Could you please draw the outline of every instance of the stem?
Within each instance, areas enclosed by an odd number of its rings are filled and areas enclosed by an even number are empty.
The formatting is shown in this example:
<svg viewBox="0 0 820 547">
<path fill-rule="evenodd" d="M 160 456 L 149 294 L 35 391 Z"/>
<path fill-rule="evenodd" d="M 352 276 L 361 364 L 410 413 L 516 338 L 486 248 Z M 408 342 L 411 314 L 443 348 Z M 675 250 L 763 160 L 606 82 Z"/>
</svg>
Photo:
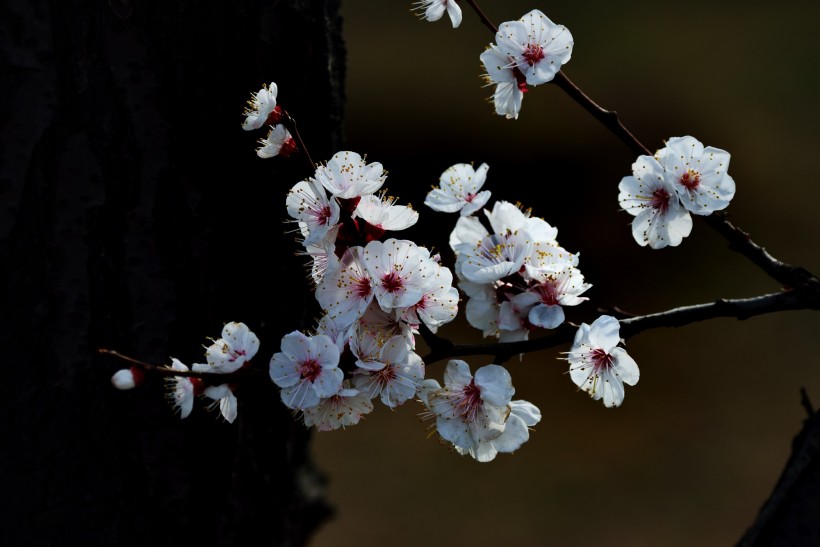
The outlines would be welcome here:
<svg viewBox="0 0 820 547">
<path fill-rule="evenodd" d="M 97 353 L 113 356 L 138 366 L 146 372 L 152 374 L 162 377 L 182 377 L 197 378 L 210 381 L 208 383 L 233 383 L 238 380 L 261 374 L 260 370 L 248 368 L 242 368 L 232 373 L 201 372 L 189 371 L 178 371 L 166 366 L 156 365 L 144 362 L 125 355 L 113 350 L 103 348 L 99 348 Z"/>
<path fill-rule="evenodd" d="M 574 83 L 569 78 L 563 71 L 558 71 L 552 82 L 564 91 L 577 103 L 614 134 L 629 147 L 632 152 L 638 155 L 653 155 L 651 151 L 632 134 L 621 121 L 618 115 L 615 111 L 606 110 L 595 102 Z"/>
<path fill-rule="evenodd" d="M 648 330 L 663 327 L 679 327 L 704 320 L 721 317 L 732 317 L 742 320 L 759 315 L 781 311 L 807 309 L 820 310 L 820 291 L 816 290 L 810 292 L 794 290 L 768 294 L 744 299 L 721 299 L 714 302 L 676 308 L 652 314 L 621 320 L 621 337 L 628 338 Z M 423 359 L 426 364 L 449 358 L 476 355 L 495 355 L 496 364 L 500 364 L 519 354 L 553 348 L 569 342 L 574 338 L 577 329 L 565 323 L 546 336 L 531 340 L 517 342 L 461 345 L 440 343 L 428 344 L 432 349 Z"/>
<path fill-rule="evenodd" d="M 494 34 L 498 32 L 498 28 L 484 13 L 478 5 L 475 0 L 465 0 L 473 9 L 479 17 L 483 24 L 489 28 Z"/>
<path fill-rule="evenodd" d="M 296 122 L 287 111 L 283 111 L 282 118 L 282 123 L 296 140 L 300 149 L 304 154 L 311 167 L 315 171 L 316 169 L 316 165 L 313 161 L 309 152 L 298 130 L 298 127 Z"/>
</svg>

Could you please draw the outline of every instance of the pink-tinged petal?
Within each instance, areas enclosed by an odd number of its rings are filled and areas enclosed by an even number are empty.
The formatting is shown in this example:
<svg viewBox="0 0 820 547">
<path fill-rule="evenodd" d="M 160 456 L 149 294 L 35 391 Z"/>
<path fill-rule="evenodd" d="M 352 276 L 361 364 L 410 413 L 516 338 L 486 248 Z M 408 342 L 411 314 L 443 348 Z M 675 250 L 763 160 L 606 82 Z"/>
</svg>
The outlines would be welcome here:
<svg viewBox="0 0 820 547">
<path fill-rule="evenodd" d="M 282 353 L 293 361 L 303 361 L 308 357 L 311 348 L 310 339 L 305 335 L 299 331 L 293 331 L 282 338 L 280 349 Z"/>
<path fill-rule="evenodd" d="M 512 385 L 510 373 L 503 367 L 498 365 L 491 364 L 480 368 L 476 371 L 475 378 L 475 383 L 480 389 L 481 393 L 481 397 L 485 402 L 497 407 L 504 407 L 508 405 L 515 391 Z"/>
<path fill-rule="evenodd" d="M 613 360 L 613 368 L 617 377 L 625 383 L 633 386 L 638 382 L 640 375 L 639 369 L 637 364 L 624 348 L 616 347 L 609 352 Z"/>
<path fill-rule="evenodd" d="M 542 328 L 553 329 L 557 327 L 563 323 L 565 319 L 565 315 L 563 309 L 560 305 L 545 305 L 541 304 L 536 306 L 530 310 L 528 317 L 529 322 Z"/>
<path fill-rule="evenodd" d="M 336 394 L 341 389 L 344 378 L 344 375 L 341 369 L 336 368 L 323 369 L 313 383 L 313 388 L 320 397 L 329 397 Z"/>
<path fill-rule="evenodd" d="M 485 206 L 491 196 L 491 192 L 488 189 L 475 194 L 471 201 L 466 203 L 460 212 L 461 216 L 468 216 L 478 211 Z"/>
<path fill-rule="evenodd" d="M 316 406 L 319 402 L 320 398 L 311 384 L 308 380 L 304 380 L 293 386 L 283 388 L 280 393 L 281 398 L 284 404 L 289 408 L 296 410 L 302 410 Z"/>
<path fill-rule="evenodd" d="M 602 349 L 608 354 L 620 341 L 619 330 L 620 326 L 618 320 L 612 316 L 602 315 L 591 324 L 589 332 L 589 342 L 593 347 Z"/>
<path fill-rule="evenodd" d="M 516 79 L 514 74 L 510 67 L 512 63 L 511 59 L 505 55 L 495 45 L 490 45 L 480 56 L 481 63 L 482 62 L 489 77 L 493 83 L 505 83 L 516 84 Z"/>
<path fill-rule="evenodd" d="M 319 334 L 311 338 L 314 348 L 312 355 L 319 363 L 323 369 L 338 367 L 340 356 L 339 349 L 334 341 L 326 335 Z"/>
<path fill-rule="evenodd" d="M 462 20 L 462 12 L 456 0 L 446 0 L 447 12 L 452 24 L 452 28 L 458 28 Z"/>
<path fill-rule="evenodd" d="M 445 369 L 443 379 L 446 386 L 451 389 L 459 389 L 469 384 L 473 380 L 469 365 L 464 361 L 455 359 L 449 361 Z"/>
<path fill-rule="evenodd" d="M 298 363 L 283 353 L 275 353 L 269 364 L 269 375 L 274 383 L 278 386 L 283 388 L 293 386 L 300 382 L 301 376 Z"/>
</svg>

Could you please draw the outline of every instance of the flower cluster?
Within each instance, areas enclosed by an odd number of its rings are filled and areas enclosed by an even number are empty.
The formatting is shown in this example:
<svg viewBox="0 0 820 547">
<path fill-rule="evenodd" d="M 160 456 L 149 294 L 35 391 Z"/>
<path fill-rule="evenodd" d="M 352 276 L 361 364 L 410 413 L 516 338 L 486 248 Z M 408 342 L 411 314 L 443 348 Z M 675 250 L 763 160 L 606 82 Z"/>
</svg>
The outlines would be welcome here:
<svg viewBox="0 0 820 547">
<path fill-rule="evenodd" d="M 483 183 L 487 168 L 484 163 L 476 174 L 467 176 L 473 170 L 461 163 L 445 171 L 441 179 L 442 188 L 433 188 L 425 201 L 432 209 L 456 212 L 459 197 L 464 205 L 449 241 L 456 256 L 456 273 L 459 279 L 459 288 L 467 295 L 466 316 L 469 323 L 483 332 L 484 336 L 496 336 L 503 342 L 526 340 L 530 331 L 538 327 L 552 329 L 563 323 L 565 318 L 563 307 L 578 305 L 588 298 L 580 296 L 591 287 L 578 269 L 578 255 L 567 252 L 557 242 L 557 230 L 541 218 L 532 217 L 517 206 L 505 201 L 495 202 L 491 211 L 483 210 L 491 231 L 476 217 L 464 213 L 478 211 L 475 202 L 486 203 L 490 192 L 476 193 Z M 478 181 L 469 186 L 464 182 Z"/>
<path fill-rule="evenodd" d="M 167 370 L 185 373 L 192 371 L 196 373 L 230 374 L 248 366 L 259 349 L 259 339 L 244 323 L 232 322 L 224 325 L 221 338 L 212 341 L 205 354 L 206 364 L 193 364 L 190 369 L 176 358 L 172 358 L 172 364 Z M 221 414 L 225 420 L 232 423 L 236 419 L 238 410 L 237 399 L 233 392 L 236 387 L 229 383 L 211 385 L 196 377 L 169 375 L 169 398 L 183 419 L 189 416 L 193 408 L 195 396 L 203 396 L 212 400 L 211 407 L 218 406 Z M 112 384 L 119 389 L 131 389 L 141 384 L 144 377 L 144 370 L 138 366 L 116 372 L 112 378 Z"/>
<path fill-rule="evenodd" d="M 727 173 L 730 157 L 729 152 L 713 147 L 704 147 L 701 142 L 690 136 L 672 138 L 653 156 L 643 155 L 632 165 L 633 175 L 624 177 L 619 184 L 619 202 L 622 208 L 635 217 L 632 224 L 632 234 L 637 243 L 655 249 L 678 245 L 691 232 L 692 222 L 690 214 L 707 215 L 727 207 L 735 192 L 735 182 Z"/>
<path fill-rule="evenodd" d="M 243 129 L 247 131 L 258 129 L 265 125 L 270 125 L 270 131 L 266 137 L 259 139 L 260 146 L 257 150 L 257 155 L 262 158 L 270 158 L 279 155 L 287 158 L 298 149 L 290 133 L 281 123 L 284 114 L 282 108 L 276 103 L 278 88 L 274 82 L 269 85 L 264 85 L 258 92 L 253 93 L 244 114 L 246 118 L 242 125 Z"/>
<path fill-rule="evenodd" d="M 370 163 L 354 152 L 342 151 L 316 169 L 314 176 L 295 185 L 286 198 L 287 212 L 298 225 L 306 255 L 312 258 L 311 275 L 315 285 L 315 296 L 324 313 L 311 336 L 295 330 L 282 339 L 281 350 L 271 358 L 269 370 L 271 379 L 281 390 L 282 401 L 291 409 L 303 412 L 305 423 L 326 430 L 352 425 L 373 408 L 371 400 L 377 398 L 391 409 L 415 397 L 425 377 L 425 365 L 415 351 L 415 335 L 421 323 L 433 332 L 456 316 L 458 308 L 458 292 L 452 285 L 452 272 L 439 263 L 439 256 L 407 239 L 385 238 L 387 233 L 408 228 L 417 222 L 418 213 L 379 192 L 387 177 L 380 163 Z"/>
<path fill-rule="evenodd" d="M 539 10 L 532 10 L 517 21 L 505 22 L 500 25 L 496 34 L 496 43 L 489 46 L 480 56 L 486 72 L 485 79 L 489 85 L 495 85 L 493 100 L 496 113 L 509 119 L 518 117 L 524 93 L 528 90 L 528 86 L 535 86 L 546 83 L 552 80 L 564 64 L 570 60 L 574 43 L 570 31 L 562 25 L 555 24 Z"/>
</svg>

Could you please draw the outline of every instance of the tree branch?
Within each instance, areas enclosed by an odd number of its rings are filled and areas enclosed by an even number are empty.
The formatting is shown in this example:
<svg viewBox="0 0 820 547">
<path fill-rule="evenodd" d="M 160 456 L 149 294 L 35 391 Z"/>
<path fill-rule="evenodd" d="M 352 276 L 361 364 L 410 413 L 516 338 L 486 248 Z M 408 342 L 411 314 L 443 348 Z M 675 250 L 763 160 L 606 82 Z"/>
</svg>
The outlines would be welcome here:
<svg viewBox="0 0 820 547">
<path fill-rule="evenodd" d="M 788 310 L 811 309 L 820 310 L 820 292 L 790 290 L 743 299 L 721 299 L 714 302 L 681 307 L 647 315 L 621 320 L 621 337 L 628 338 L 648 330 L 663 327 L 678 327 L 709 319 L 721 317 L 732 317 L 742 320 L 759 315 Z M 517 342 L 477 344 L 451 344 L 431 333 L 424 337 L 432 350 L 422 359 L 427 364 L 450 358 L 474 355 L 494 355 L 496 364 L 500 364 L 519 354 L 553 348 L 572 341 L 577 331 L 574 327 L 565 323 L 546 336 L 535 339 Z M 430 336 L 437 338 L 431 345 L 429 340 Z"/>
</svg>

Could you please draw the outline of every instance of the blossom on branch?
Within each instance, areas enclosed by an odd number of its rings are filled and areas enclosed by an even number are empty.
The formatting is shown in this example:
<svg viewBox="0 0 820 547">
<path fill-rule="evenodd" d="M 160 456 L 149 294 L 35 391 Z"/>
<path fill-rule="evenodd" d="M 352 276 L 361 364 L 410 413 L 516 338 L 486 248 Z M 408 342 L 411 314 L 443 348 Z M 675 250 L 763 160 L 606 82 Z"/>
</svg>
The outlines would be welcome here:
<svg viewBox="0 0 820 547">
<path fill-rule="evenodd" d="M 562 25 L 555 24 L 539 10 L 532 10 L 517 21 L 505 22 L 500 25 L 495 38 L 499 52 L 511 59 L 510 65 L 520 71 L 524 76 L 527 84 L 535 86 L 551 81 L 563 65 L 570 60 L 574 43 L 570 31 Z"/>
<path fill-rule="evenodd" d="M 467 363 L 460 360 L 450 360 L 447 365 L 444 374 L 444 388 L 436 380 L 426 380 L 419 393 L 422 402 L 430 412 L 424 416 L 436 419 L 436 429 L 441 438 L 452 444 L 459 454 L 468 454 L 479 462 L 491 462 L 499 452 L 514 452 L 530 437 L 527 428 L 540 421 L 540 411 L 533 405 L 524 401 L 511 401 L 514 391 L 508 371 L 503 367 L 493 364 L 478 368 L 474 378 Z"/>
<path fill-rule="evenodd" d="M 414 3 L 414 10 L 425 12 L 420 16 L 430 22 L 439 21 L 446 11 L 451 21 L 453 28 L 457 28 L 460 24 L 462 20 L 462 12 L 456 0 L 420 0 Z"/>
<path fill-rule="evenodd" d="M 639 370 L 637 365 L 624 349 L 617 346 L 620 342 L 618 320 L 611 316 L 603 315 L 590 324 L 582 323 L 577 332 L 572 346 L 566 358 L 570 364 L 569 372 L 572 380 L 581 390 L 586 392 L 595 400 L 603 400 L 604 405 L 608 407 L 620 406 L 623 401 L 625 393 L 623 384 L 634 385 L 639 381 Z"/>
<path fill-rule="evenodd" d="M 668 182 L 673 186 L 682 204 L 689 212 L 699 215 L 708 215 L 715 211 L 722 210 L 728 206 L 735 193 L 735 182 L 727 173 L 730 157 L 728 152 L 712 147 L 704 147 L 702 143 L 692 136 L 670 138 L 663 149 L 657 151 L 655 157 L 663 168 Z"/>
<path fill-rule="evenodd" d="M 231 388 L 228 384 L 223 384 L 218 386 L 209 386 L 204 389 L 203 395 L 215 401 L 211 407 L 218 406 L 220 413 L 225 420 L 230 423 L 234 422 L 238 413 L 238 401 Z"/>
<path fill-rule="evenodd" d="M 278 86 L 273 82 L 269 85 L 265 85 L 257 92 L 252 94 L 247 107 L 244 112 L 246 119 L 243 123 L 242 128 L 247 131 L 257 129 L 266 124 L 271 125 L 275 125 L 279 123 L 281 114 L 281 108 L 277 107 L 276 98 L 277 100 Z"/>
<path fill-rule="evenodd" d="M 487 202 L 492 194 L 489 190 L 480 191 L 485 181 L 489 166 L 484 162 L 475 171 L 472 165 L 461 163 L 447 168 L 442 174 L 439 181 L 439 187 L 434 187 L 426 196 L 425 205 L 436 211 L 443 212 L 460 212 L 460 216 L 467 216 L 481 209 Z"/>
<path fill-rule="evenodd" d="M 256 154 L 261 158 L 265 159 L 277 156 L 288 157 L 298 149 L 296 144 L 289 131 L 282 125 L 275 125 L 268 133 L 267 137 L 259 139 L 259 147 Z"/>
<path fill-rule="evenodd" d="M 619 184 L 619 203 L 624 210 L 635 217 L 632 224 L 632 236 L 640 246 L 648 246 L 653 249 L 679 245 L 684 237 L 690 234 L 692 227 L 691 217 L 678 199 L 675 188 L 668 182 L 663 167 L 654 157 L 643 155 L 632 165 L 633 175 L 624 177 Z"/>
<path fill-rule="evenodd" d="M 337 393 L 341 388 L 344 374 L 338 367 L 340 355 L 338 347 L 328 336 L 321 334 L 309 338 L 297 330 L 283 337 L 281 344 L 281 352 L 275 353 L 270 362 L 269 373 L 273 382 L 281 388 L 281 399 L 289 408 L 302 410 L 318 405 L 321 398 L 327 398 Z"/>
<path fill-rule="evenodd" d="M 363 415 L 370 413 L 374 408 L 370 398 L 367 394 L 351 388 L 346 381 L 342 388 L 335 394 L 323 399 L 315 406 L 304 409 L 303 414 L 304 422 L 307 427 L 315 426 L 318 431 L 330 431 L 358 424 Z"/>
<path fill-rule="evenodd" d="M 735 182 L 727 173 L 730 157 L 728 153 L 720 149 L 703 146 L 695 137 L 672 137 L 654 156 L 641 155 L 632 166 L 633 175 L 624 177 L 619 185 L 619 201 L 624 210 L 636 217 L 632 225 L 633 237 L 640 245 L 658 249 L 668 246 L 677 246 L 691 232 L 692 222 L 689 214 L 708 215 L 715 211 L 725 209 L 735 194 Z"/>
</svg>

